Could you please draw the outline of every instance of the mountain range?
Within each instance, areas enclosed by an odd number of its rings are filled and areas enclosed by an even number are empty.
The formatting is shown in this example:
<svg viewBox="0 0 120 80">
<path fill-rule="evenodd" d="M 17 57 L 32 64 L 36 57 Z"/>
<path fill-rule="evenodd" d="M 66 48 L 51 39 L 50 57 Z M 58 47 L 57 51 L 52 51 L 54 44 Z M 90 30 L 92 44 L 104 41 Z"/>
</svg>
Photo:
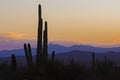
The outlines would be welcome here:
<svg viewBox="0 0 120 80">
<path fill-rule="evenodd" d="M 118 52 L 116 53 L 120 52 L 120 47 L 115 47 L 107 48 L 97 47 L 86 45 L 73 45 L 68 47 L 56 44 L 54 44 L 50 43 L 48 46 L 48 53 L 51 54 L 53 50 L 54 52 L 55 50 L 56 54 L 64 53 L 76 50 L 81 51 L 88 52 L 92 53 L 90 52 L 94 52 L 100 54 L 110 52 L 114 52 L 112 53 Z M 0 57 L 7 57 L 12 55 L 10 54 L 14 54 L 18 56 L 24 56 L 24 49 L 17 49 L 15 50 L 1 50 L 0 53 Z M 33 57 L 35 54 L 36 56 L 36 48 L 32 48 Z"/>
</svg>

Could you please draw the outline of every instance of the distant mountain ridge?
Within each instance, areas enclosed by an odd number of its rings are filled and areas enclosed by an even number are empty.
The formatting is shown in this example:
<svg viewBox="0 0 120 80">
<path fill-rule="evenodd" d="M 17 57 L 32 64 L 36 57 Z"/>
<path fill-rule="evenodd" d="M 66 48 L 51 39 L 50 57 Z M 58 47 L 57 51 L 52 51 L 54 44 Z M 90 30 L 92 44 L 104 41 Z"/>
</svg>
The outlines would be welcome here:
<svg viewBox="0 0 120 80">
<path fill-rule="evenodd" d="M 106 53 L 111 51 L 112 52 L 120 52 L 120 47 L 116 47 L 108 48 L 97 47 L 86 45 L 76 45 L 70 46 L 68 47 L 56 44 L 54 44 L 50 43 L 48 46 L 49 51 L 48 49 L 49 54 L 53 52 L 51 51 L 55 51 L 57 53 L 61 53 L 68 52 L 76 50 L 81 51 L 91 52 L 100 53 Z M 18 49 L 14 50 L 1 50 L 0 53 L 0 57 L 7 57 L 12 55 L 10 54 L 16 54 L 18 56 L 23 56 L 24 54 L 24 49 Z M 36 48 L 32 48 L 33 57 L 36 53 Z"/>
<path fill-rule="evenodd" d="M 91 65 L 92 57 L 92 52 L 85 51 L 73 50 L 73 51 L 58 53 L 59 54 L 55 54 L 55 59 L 62 61 L 66 62 L 64 63 L 70 63 L 68 62 L 72 59 L 76 62 L 78 62 L 83 65 Z M 114 62 L 118 64 L 120 64 L 120 53 L 118 52 L 113 52 L 111 51 L 103 54 L 99 54 L 95 53 L 95 60 L 98 61 L 104 61 L 105 60 L 104 56 L 106 56 L 106 59 Z M 17 59 L 18 63 L 26 64 L 26 60 L 25 56 L 21 55 L 23 56 L 17 55 Z M 0 62 L 6 62 L 6 61 L 10 62 L 11 60 L 10 59 L 12 58 L 8 57 L 1 57 L 0 60 Z M 48 57 L 51 61 L 51 54 L 49 54 Z M 33 59 L 34 61 L 36 56 L 34 55 L 33 55 Z"/>
<path fill-rule="evenodd" d="M 120 52 L 120 47 L 116 47 L 108 48 L 97 47 L 86 45 L 74 45 L 67 47 L 56 44 L 49 44 L 49 52 L 53 51 L 52 50 L 56 51 L 56 53 L 66 52 L 74 50 L 85 51 L 93 52 L 98 53 L 103 53 L 111 51 L 116 52 Z"/>
</svg>

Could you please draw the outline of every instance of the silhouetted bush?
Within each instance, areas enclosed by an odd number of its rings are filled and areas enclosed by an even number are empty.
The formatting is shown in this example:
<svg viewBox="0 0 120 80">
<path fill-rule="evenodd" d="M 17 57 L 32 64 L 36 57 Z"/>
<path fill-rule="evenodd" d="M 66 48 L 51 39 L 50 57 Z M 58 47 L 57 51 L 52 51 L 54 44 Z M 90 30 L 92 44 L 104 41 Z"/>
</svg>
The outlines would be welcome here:
<svg viewBox="0 0 120 80">
<path fill-rule="evenodd" d="M 120 80 L 120 69 L 118 65 L 118 67 L 113 64 L 113 62 L 107 60 L 107 62 L 103 61 L 98 61 L 94 64 L 96 64 L 94 72 L 93 69 L 88 66 L 89 67 L 83 66 L 81 66 L 79 62 L 79 64 L 74 61 L 74 59 L 71 59 L 71 61 L 69 63 L 65 64 L 61 61 L 57 60 L 54 61 L 54 64 L 51 60 L 47 61 L 46 67 L 46 71 L 45 72 L 41 72 L 34 66 L 30 69 L 26 66 L 17 68 L 17 71 L 15 71 L 11 70 L 11 66 L 7 64 L 3 63 L 4 64 L 0 64 L 0 80 L 25 80 L 23 79 L 30 80 Z"/>
</svg>

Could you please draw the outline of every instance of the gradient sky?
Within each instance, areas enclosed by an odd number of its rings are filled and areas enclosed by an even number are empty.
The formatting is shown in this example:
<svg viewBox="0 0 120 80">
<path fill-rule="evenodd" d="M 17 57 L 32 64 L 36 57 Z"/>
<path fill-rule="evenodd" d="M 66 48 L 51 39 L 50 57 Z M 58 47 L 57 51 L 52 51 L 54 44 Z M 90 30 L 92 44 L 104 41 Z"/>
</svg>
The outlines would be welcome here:
<svg viewBox="0 0 120 80">
<path fill-rule="evenodd" d="M 43 0 L 0 0 L 0 37 L 8 40 L 9 42 L 9 39 L 18 40 L 28 39 L 29 40 L 36 40 L 37 28 L 38 23 L 37 16 L 38 16 L 37 11 L 38 4 L 40 3 L 42 4 L 43 12 L 43 19 L 48 21 L 49 29 L 49 41 L 62 41 L 62 42 L 66 41 L 78 43 L 82 44 L 99 45 L 116 45 L 120 44 L 120 0 Z"/>
</svg>

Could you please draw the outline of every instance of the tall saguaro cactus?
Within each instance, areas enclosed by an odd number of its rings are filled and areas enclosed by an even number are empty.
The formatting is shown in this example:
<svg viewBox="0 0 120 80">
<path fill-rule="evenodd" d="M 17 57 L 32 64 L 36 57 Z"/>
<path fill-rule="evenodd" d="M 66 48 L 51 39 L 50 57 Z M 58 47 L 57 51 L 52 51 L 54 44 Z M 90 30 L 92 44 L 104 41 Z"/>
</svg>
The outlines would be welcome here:
<svg viewBox="0 0 120 80">
<path fill-rule="evenodd" d="M 41 5 L 39 5 L 38 12 L 39 19 L 38 22 L 38 32 L 37 43 L 37 47 L 36 60 L 36 64 L 39 65 L 41 64 L 42 58 L 42 31 L 43 23 L 42 25 L 43 21 L 41 16 L 42 14 L 41 9 Z"/>
<path fill-rule="evenodd" d="M 13 53 L 11 56 L 11 67 L 13 71 L 16 71 L 17 69 L 17 64 L 16 57 Z"/>
<path fill-rule="evenodd" d="M 30 44 L 28 44 L 28 48 L 26 44 L 24 44 L 24 49 L 26 60 L 29 68 L 30 67 L 33 65 L 32 57 L 31 48 Z"/>
<path fill-rule="evenodd" d="M 48 56 L 48 41 L 47 28 L 47 21 L 45 21 L 45 29 L 43 35 L 43 68 L 45 72 L 46 70 L 46 68 Z"/>
<path fill-rule="evenodd" d="M 36 65 L 39 70 L 42 71 L 43 67 L 46 65 L 48 54 L 48 35 L 47 31 L 48 33 L 47 28 L 47 21 L 45 21 L 45 29 L 43 32 L 43 25 L 42 14 L 41 5 L 39 5 L 38 10 L 38 30 L 37 43 L 37 47 L 36 60 Z"/>
<path fill-rule="evenodd" d="M 47 28 L 47 20 L 45 23 L 45 27 L 43 39 L 43 58 L 46 63 L 48 56 L 48 41 Z"/>
</svg>

